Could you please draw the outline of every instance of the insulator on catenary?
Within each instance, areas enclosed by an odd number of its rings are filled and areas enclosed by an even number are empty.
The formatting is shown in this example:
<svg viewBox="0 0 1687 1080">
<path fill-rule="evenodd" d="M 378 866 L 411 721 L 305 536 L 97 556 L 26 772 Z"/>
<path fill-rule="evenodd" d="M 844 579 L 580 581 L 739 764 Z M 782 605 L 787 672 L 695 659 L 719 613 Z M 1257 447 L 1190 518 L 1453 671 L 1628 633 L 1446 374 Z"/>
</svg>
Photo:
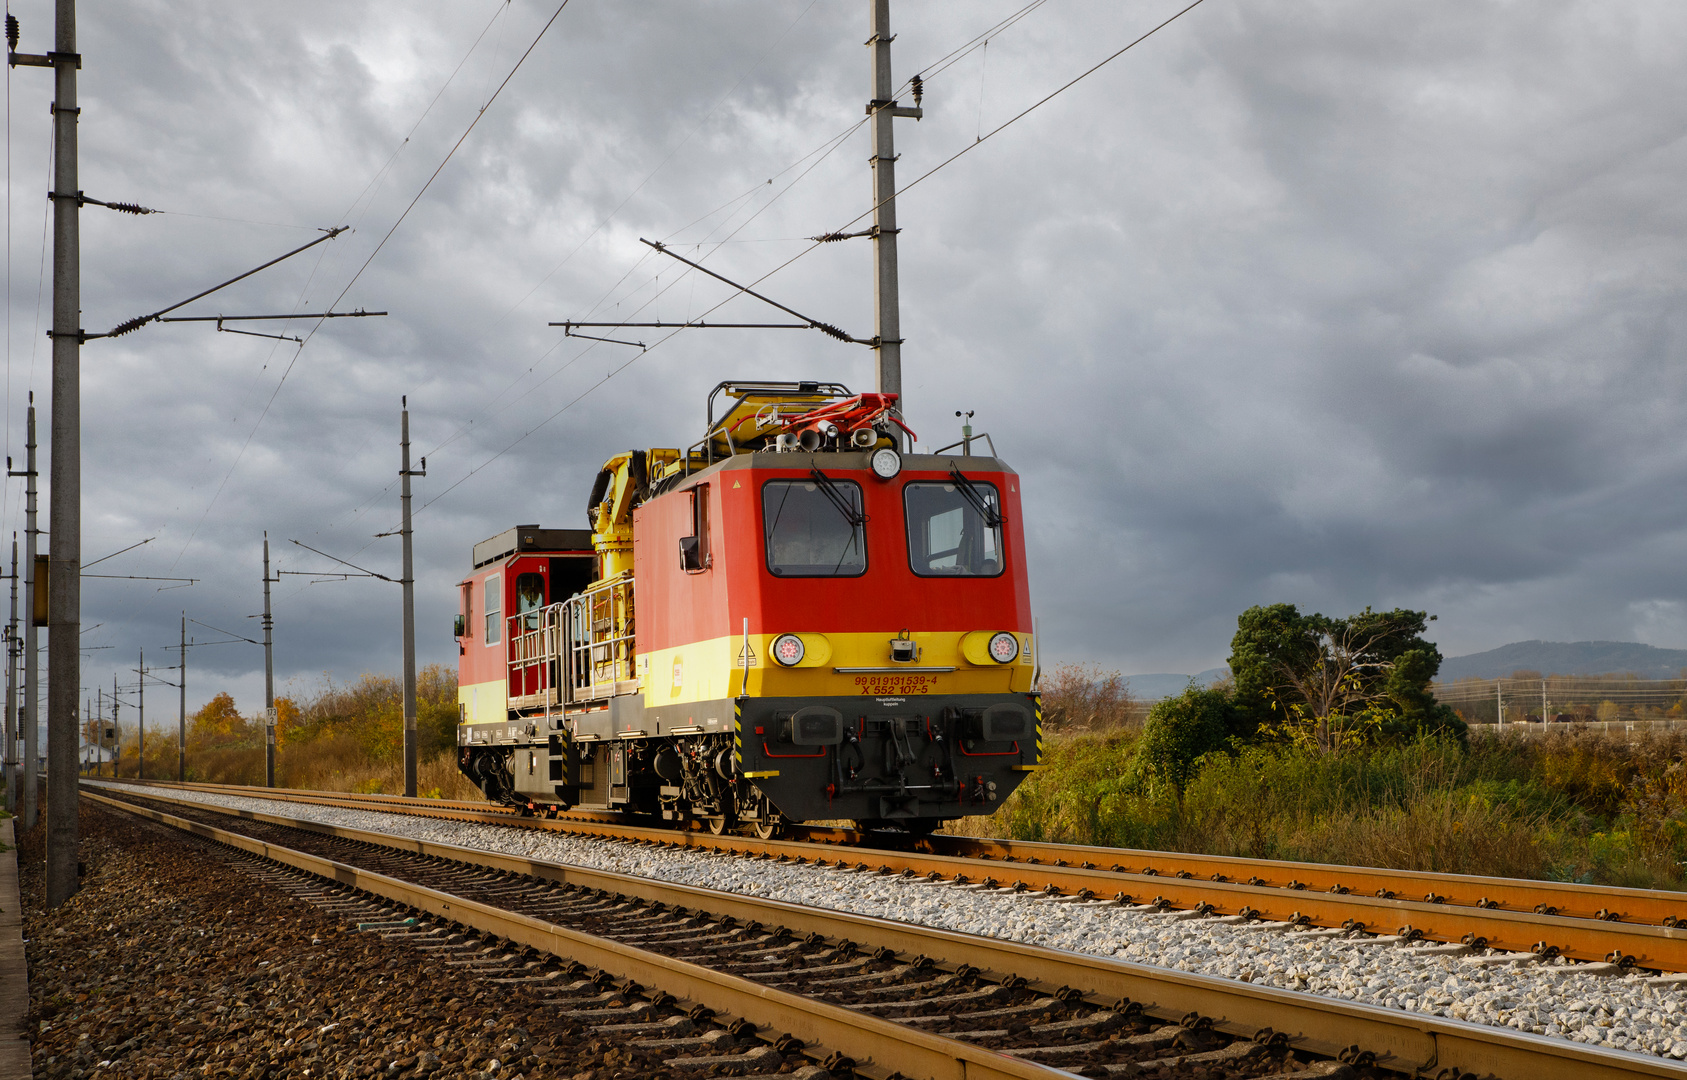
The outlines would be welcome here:
<svg viewBox="0 0 1687 1080">
<path fill-rule="evenodd" d="M 920 106 L 923 95 L 923 77 L 920 75 L 914 75 L 911 80 L 911 84 L 912 94 L 916 107 Z"/>
<path fill-rule="evenodd" d="M 114 328 L 107 336 L 112 337 L 121 336 L 139 328 L 151 320 L 152 316 L 142 316 L 127 321 Z"/>
<path fill-rule="evenodd" d="M 139 215 L 153 214 L 159 211 L 132 203 L 106 202 L 105 206 L 116 211 Z"/>
<path fill-rule="evenodd" d="M 5 20 L 6 32 L 6 39 L 10 50 L 15 52 L 19 41 L 19 25 L 17 17 L 8 13 Z"/>
</svg>

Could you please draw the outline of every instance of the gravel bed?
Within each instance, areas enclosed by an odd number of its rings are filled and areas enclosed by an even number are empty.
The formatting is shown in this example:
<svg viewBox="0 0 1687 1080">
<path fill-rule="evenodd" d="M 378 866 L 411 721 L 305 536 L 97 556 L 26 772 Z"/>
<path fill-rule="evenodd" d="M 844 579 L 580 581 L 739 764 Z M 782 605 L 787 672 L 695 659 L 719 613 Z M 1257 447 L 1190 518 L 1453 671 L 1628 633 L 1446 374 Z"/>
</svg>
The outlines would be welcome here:
<svg viewBox="0 0 1687 1080">
<path fill-rule="evenodd" d="M 257 882 L 227 864 L 216 845 L 89 807 L 81 813 L 83 888 L 68 904 L 43 912 L 41 828 L 19 846 L 31 998 L 29 1021 L 35 1077 L 461 1078 L 613 1080 L 662 1074 L 661 1062 L 553 1016 L 521 987 L 495 986 L 416 951 L 339 923 L 332 915 Z"/>
<path fill-rule="evenodd" d="M 780 864 L 693 851 L 659 851 L 630 844 L 517 827 L 436 820 L 409 815 L 275 802 L 264 799 L 122 785 L 119 790 L 185 799 L 557 862 L 1167 967 L 1474 1023 L 1503 1027 L 1641 1054 L 1687 1059 L 1687 998 L 1681 981 L 1620 973 L 1612 966 L 1519 955 L 1467 954 L 1430 945 L 1401 946 L 1386 938 L 1337 936 L 1339 931 L 1299 931 L 1277 924 L 1248 924 L 973 890 L 807 865 Z"/>
</svg>

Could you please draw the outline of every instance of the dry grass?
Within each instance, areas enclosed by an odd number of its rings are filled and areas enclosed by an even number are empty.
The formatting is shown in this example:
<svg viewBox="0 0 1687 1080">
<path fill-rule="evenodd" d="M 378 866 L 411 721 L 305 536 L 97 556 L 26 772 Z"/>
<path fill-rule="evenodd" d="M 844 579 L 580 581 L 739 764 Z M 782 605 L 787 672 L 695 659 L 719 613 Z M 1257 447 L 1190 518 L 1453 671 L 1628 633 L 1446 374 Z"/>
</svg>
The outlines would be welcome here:
<svg viewBox="0 0 1687 1080">
<path fill-rule="evenodd" d="M 281 787 L 367 793 L 402 793 L 402 684 L 390 677 L 365 674 L 353 683 L 340 685 L 325 677 L 318 689 L 296 701 L 278 697 L 277 783 Z M 220 694 L 187 721 L 186 777 L 189 781 L 257 785 L 264 782 L 263 727 L 258 720 L 240 715 L 230 695 Z M 418 793 L 425 797 L 459 800 L 481 800 L 482 794 L 456 769 L 456 679 L 450 670 L 435 663 L 418 672 Z M 156 779 L 176 779 L 179 768 L 180 733 L 153 730 L 147 738 L 145 776 Z M 136 736 L 129 731 L 117 768 L 120 776 L 131 777 L 138 773 Z"/>
<path fill-rule="evenodd" d="M 947 833 L 1093 845 L 1672 889 L 1687 888 L 1682 872 L 1687 848 L 1687 740 L 1665 736 L 1621 743 L 1599 734 L 1567 732 L 1543 739 L 1477 738 L 1467 750 L 1455 742 L 1430 740 L 1332 755 L 1294 747 L 1260 746 L 1208 757 L 1183 791 L 1146 780 L 1132 766 L 1138 735 L 1122 729 L 1103 735 L 1057 736 L 1049 740 L 1046 767 L 1027 780 L 992 817 L 963 819 L 946 825 Z"/>
<path fill-rule="evenodd" d="M 376 794 L 403 794 L 402 762 L 373 761 L 358 753 L 355 741 L 342 738 L 329 738 L 279 749 L 277 755 L 277 785 L 284 788 Z M 264 751 L 259 747 L 190 752 L 188 760 L 188 779 L 197 782 L 260 785 L 264 782 Z M 456 800 L 484 800 L 483 794 L 458 771 L 454 754 L 445 754 L 418 762 L 417 790 L 420 797 Z M 154 771 L 150 753 L 148 775 L 154 778 L 175 779 L 176 761 L 170 761 L 168 771 Z M 132 757 L 124 766 L 120 775 L 135 776 Z"/>
<path fill-rule="evenodd" d="M 1040 685 L 1045 727 L 1048 731 L 1075 734 L 1141 729 L 1151 703 L 1131 695 L 1125 678 L 1117 671 L 1104 671 L 1099 666 L 1065 663 L 1056 666 L 1042 676 Z"/>
</svg>

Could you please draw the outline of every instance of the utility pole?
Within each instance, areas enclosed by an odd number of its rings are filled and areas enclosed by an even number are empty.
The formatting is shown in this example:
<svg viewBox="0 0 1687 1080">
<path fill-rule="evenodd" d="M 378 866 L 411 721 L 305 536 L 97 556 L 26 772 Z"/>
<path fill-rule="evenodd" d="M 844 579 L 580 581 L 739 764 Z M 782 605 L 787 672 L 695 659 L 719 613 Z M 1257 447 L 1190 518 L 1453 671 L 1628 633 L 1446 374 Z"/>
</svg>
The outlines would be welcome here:
<svg viewBox="0 0 1687 1080">
<path fill-rule="evenodd" d="M 45 906 L 55 908 L 78 892 L 77 704 L 80 668 L 80 349 L 83 339 L 80 318 L 78 123 L 77 71 L 82 61 L 77 49 L 75 0 L 55 0 L 54 50 L 44 56 L 9 53 L 10 64 L 53 67 L 55 75 L 54 123 L 53 250 L 52 388 L 49 612 L 48 791 L 45 881 Z"/>
<path fill-rule="evenodd" d="M 1503 733 L 1503 710 L 1502 681 L 1496 678 L 1496 695 L 1497 729 Z"/>
<path fill-rule="evenodd" d="M 403 625 L 404 735 L 404 760 L 405 796 L 415 798 L 417 791 L 418 739 L 417 718 L 411 503 L 410 477 L 425 476 L 425 457 L 420 470 L 411 470 L 407 396 L 401 397 L 401 516 L 402 569 L 401 578 Z"/>
<path fill-rule="evenodd" d="M 18 657 L 17 636 L 18 624 L 17 611 L 18 549 L 15 532 L 12 544 L 11 571 L 10 615 L 5 634 L 5 646 L 7 665 L 5 689 L 4 760 L 6 790 L 5 806 L 8 813 L 15 813 L 17 788 L 23 771 L 12 768 L 17 752 L 16 738 L 18 721 L 16 683 Z"/>
<path fill-rule="evenodd" d="M 269 547 L 265 530 L 263 542 L 263 611 L 262 620 L 265 661 L 265 783 L 267 787 L 276 787 L 276 713 L 273 686 L 271 587 Z M 407 725 L 406 747 L 409 742 Z"/>
<path fill-rule="evenodd" d="M 111 730 L 113 765 L 113 778 L 118 777 L 118 766 L 120 758 L 120 735 L 119 720 L 118 677 L 115 671 L 113 677 L 112 722 Z"/>
<path fill-rule="evenodd" d="M 188 642 L 185 630 L 186 620 L 184 610 L 181 623 L 180 658 L 180 689 L 178 782 L 185 782 L 185 740 L 186 718 L 186 683 Z"/>
<path fill-rule="evenodd" d="M 874 346 L 877 356 L 876 389 L 881 393 L 902 394 L 900 317 L 898 288 L 895 159 L 892 119 L 896 117 L 921 118 L 919 78 L 914 79 L 914 108 L 901 107 L 892 98 L 895 88 L 891 71 L 889 0 L 871 0 L 871 35 L 867 43 L 873 54 L 873 91 L 866 110 L 871 118 L 874 221 L 872 233 L 875 255 L 875 329 Z M 898 399 L 898 412 L 903 411 L 903 400 Z"/>
<path fill-rule="evenodd" d="M 39 531 L 37 525 L 36 414 L 31 391 L 27 415 L 26 469 L 26 549 L 25 566 L 27 591 L 31 611 L 24 628 L 24 701 L 23 710 L 24 742 L 23 827 L 26 832 L 36 827 L 38 814 L 39 720 L 38 690 L 39 668 L 37 628 L 47 623 L 47 598 L 37 594 L 45 589 L 37 548 Z"/>
<path fill-rule="evenodd" d="M 1550 722 L 1550 718 L 1547 691 L 1547 681 L 1543 678 L 1541 683 L 1542 697 L 1542 720 L 1543 728 Z"/>
<path fill-rule="evenodd" d="M 138 735 L 137 780 L 144 780 L 144 733 L 145 729 L 144 714 L 144 692 L 146 673 L 143 650 L 139 650 L 138 671 Z"/>
</svg>

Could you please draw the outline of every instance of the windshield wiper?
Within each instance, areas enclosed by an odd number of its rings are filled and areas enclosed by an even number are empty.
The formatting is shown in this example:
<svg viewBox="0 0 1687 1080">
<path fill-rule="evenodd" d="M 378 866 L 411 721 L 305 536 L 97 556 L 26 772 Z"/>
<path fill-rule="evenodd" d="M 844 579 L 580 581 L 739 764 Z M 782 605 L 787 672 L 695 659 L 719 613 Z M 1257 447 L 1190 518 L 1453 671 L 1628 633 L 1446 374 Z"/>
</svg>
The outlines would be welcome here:
<svg viewBox="0 0 1687 1080">
<path fill-rule="evenodd" d="M 957 466 L 951 465 L 951 476 L 962 495 L 980 515 L 990 528 L 1000 528 L 1005 520 L 999 510 L 983 492 L 959 470 Z"/>
<path fill-rule="evenodd" d="M 811 473 L 821 490 L 838 511 L 852 526 L 861 527 L 866 524 L 867 518 L 863 510 L 857 507 L 852 499 L 848 497 L 834 480 L 816 468 L 812 468 Z"/>
</svg>

